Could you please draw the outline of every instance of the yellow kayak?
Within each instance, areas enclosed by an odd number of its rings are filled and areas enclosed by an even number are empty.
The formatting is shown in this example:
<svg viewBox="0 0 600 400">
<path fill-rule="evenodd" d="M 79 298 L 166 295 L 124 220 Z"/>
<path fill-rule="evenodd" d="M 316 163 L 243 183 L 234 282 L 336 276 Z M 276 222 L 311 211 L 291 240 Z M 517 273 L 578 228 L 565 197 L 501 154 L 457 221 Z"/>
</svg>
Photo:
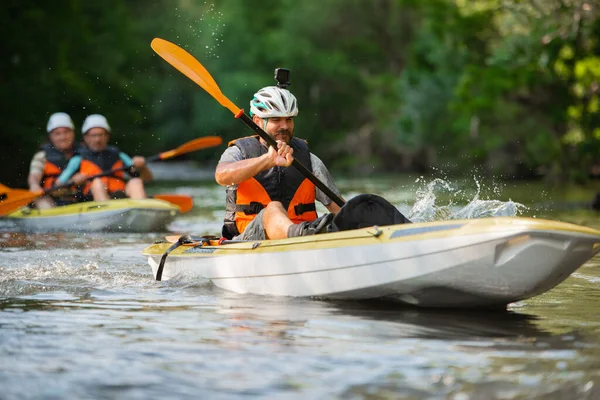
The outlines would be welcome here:
<svg viewBox="0 0 600 400">
<path fill-rule="evenodd" d="M 6 217 L 19 231 L 32 232 L 72 231 L 85 232 L 149 232 L 166 230 L 166 226 L 173 221 L 175 217 L 179 215 L 179 207 L 163 200 L 149 198 L 140 200 L 121 199 L 98 202 L 83 202 L 43 210 L 33 209 L 26 207 L 10 214 Z"/>
</svg>

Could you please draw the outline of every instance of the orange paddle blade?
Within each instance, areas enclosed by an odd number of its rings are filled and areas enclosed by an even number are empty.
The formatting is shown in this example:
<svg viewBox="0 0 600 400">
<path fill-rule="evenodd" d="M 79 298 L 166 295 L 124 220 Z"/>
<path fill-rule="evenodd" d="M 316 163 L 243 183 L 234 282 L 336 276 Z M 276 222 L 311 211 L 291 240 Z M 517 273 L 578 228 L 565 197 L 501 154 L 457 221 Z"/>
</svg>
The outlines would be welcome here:
<svg viewBox="0 0 600 400">
<path fill-rule="evenodd" d="M 166 61 L 201 87 L 210 94 L 223 106 L 231 111 L 236 116 L 241 110 L 223 94 L 214 79 L 201 63 L 185 50 L 174 44 L 160 38 L 156 38 L 151 41 L 151 46 L 154 51 Z"/>
<path fill-rule="evenodd" d="M 197 75 L 197 80 L 204 82 L 201 86 L 205 85 L 213 87 L 215 90 L 219 90 L 218 85 L 214 79 L 202 65 L 189 53 L 180 47 L 166 40 L 159 38 L 154 38 L 151 43 L 152 49 L 170 64 L 195 81 L 190 75 Z M 182 71 L 187 69 L 187 72 Z"/>
<path fill-rule="evenodd" d="M 191 152 L 220 145 L 222 143 L 222 139 L 217 136 L 208 136 L 206 137 L 198 138 L 184 144 L 175 149 L 161 153 L 159 155 L 159 159 L 163 160 L 175 157 Z"/>
<path fill-rule="evenodd" d="M 0 193 L 0 216 L 5 216 L 25 206 L 44 194 L 44 191 L 32 192 L 22 189 L 11 189 L 1 184 Z"/>
<path fill-rule="evenodd" d="M 193 206 L 193 200 L 191 196 L 174 194 L 159 194 L 152 196 L 153 198 L 163 200 L 178 206 L 181 213 L 186 213 L 192 210 Z"/>
</svg>

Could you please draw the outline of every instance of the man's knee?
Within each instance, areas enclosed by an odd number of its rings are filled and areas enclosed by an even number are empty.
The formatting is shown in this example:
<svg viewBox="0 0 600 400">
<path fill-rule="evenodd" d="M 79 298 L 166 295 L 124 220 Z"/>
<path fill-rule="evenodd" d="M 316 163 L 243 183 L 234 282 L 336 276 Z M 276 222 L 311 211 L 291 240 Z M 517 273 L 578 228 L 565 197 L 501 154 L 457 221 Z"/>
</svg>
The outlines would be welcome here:
<svg viewBox="0 0 600 400">
<path fill-rule="evenodd" d="M 101 190 L 105 189 L 105 187 L 103 181 L 99 178 L 95 178 L 91 183 L 91 188 L 97 190 Z"/>
<path fill-rule="evenodd" d="M 143 183 L 142 179 L 138 177 L 133 177 L 135 178 L 131 178 L 127 183 L 128 186 L 138 186 L 143 185 Z"/>
<path fill-rule="evenodd" d="M 270 201 L 272 202 L 268 203 L 265 209 L 265 212 L 270 212 L 268 213 L 277 212 L 282 212 L 280 211 L 286 212 L 284 207 L 282 203 L 278 201 Z"/>
</svg>

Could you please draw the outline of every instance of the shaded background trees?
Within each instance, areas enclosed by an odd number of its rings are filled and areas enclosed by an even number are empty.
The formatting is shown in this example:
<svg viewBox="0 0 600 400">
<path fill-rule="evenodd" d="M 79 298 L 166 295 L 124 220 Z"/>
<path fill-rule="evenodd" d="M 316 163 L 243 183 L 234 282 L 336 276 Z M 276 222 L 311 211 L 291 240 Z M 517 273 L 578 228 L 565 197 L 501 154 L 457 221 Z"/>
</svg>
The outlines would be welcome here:
<svg viewBox="0 0 600 400">
<path fill-rule="evenodd" d="M 45 138 L 45 123 L 52 112 L 67 111 L 79 126 L 87 114 L 105 113 L 114 129 L 111 141 L 127 152 L 148 155 L 177 146 L 197 136 L 219 134 L 227 140 L 251 133 L 210 97 L 154 54 L 148 45 L 153 37 L 162 37 L 187 49 L 207 67 L 228 97 L 243 108 L 257 89 L 273 83 L 273 68 L 286 67 L 292 70 L 292 89 L 301 106 L 296 130 L 333 169 L 356 172 L 426 171 L 435 166 L 456 174 L 477 170 L 509 178 L 547 177 L 585 180 L 600 158 L 600 11 L 596 2 L 581 0 L 483 0 L 479 1 L 449 0 L 332 0 L 320 1 L 264 0 L 258 3 L 241 0 L 200 1 L 180 0 L 27 1 L 6 0 L 0 10 L 0 20 L 5 40 L 5 55 L 2 65 L 2 182 L 24 187 L 30 157 Z M 219 149 L 193 155 L 200 161 L 216 160 Z"/>
</svg>

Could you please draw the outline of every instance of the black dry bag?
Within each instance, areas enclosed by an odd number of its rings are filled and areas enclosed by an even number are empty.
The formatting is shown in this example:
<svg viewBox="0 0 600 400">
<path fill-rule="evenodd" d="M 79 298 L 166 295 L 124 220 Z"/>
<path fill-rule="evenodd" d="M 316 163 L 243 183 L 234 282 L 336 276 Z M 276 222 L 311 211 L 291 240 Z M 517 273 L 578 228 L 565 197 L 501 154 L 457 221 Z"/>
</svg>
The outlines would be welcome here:
<svg viewBox="0 0 600 400">
<path fill-rule="evenodd" d="M 411 222 L 390 203 L 382 197 L 371 194 L 363 194 L 355 197 L 350 200 L 345 204 L 334 218 L 330 230 L 333 231 L 342 231 L 363 228 L 375 225 L 382 226 L 409 223 Z"/>
</svg>

